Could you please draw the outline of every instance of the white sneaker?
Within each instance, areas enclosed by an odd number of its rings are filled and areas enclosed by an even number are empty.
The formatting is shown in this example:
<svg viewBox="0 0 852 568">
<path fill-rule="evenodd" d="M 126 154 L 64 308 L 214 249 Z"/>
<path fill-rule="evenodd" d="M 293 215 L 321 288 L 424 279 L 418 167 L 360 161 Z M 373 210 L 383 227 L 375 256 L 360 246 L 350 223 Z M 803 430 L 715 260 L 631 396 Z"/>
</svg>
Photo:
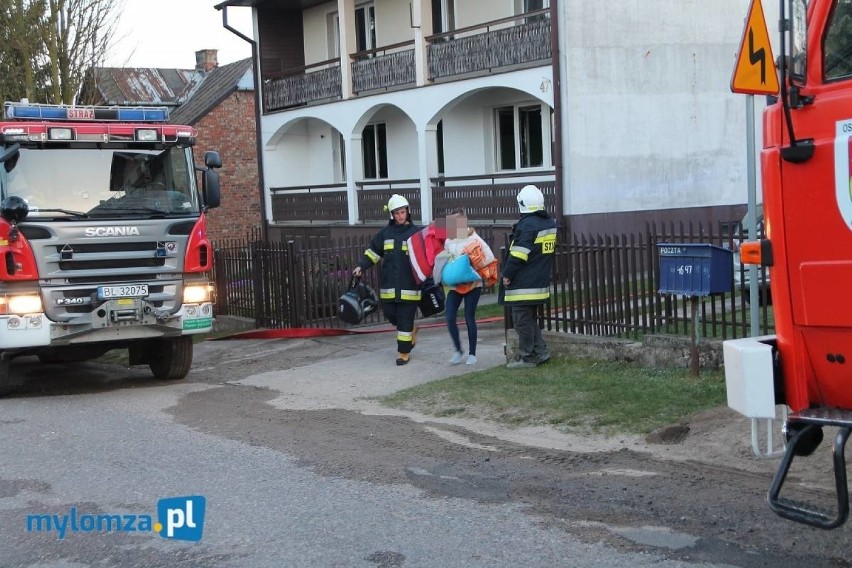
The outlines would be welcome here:
<svg viewBox="0 0 852 568">
<path fill-rule="evenodd" d="M 456 351 L 450 360 L 449 363 L 453 365 L 456 365 L 461 363 L 463 359 L 464 355 L 462 351 Z"/>
<path fill-rule="evenodd" d="M 476 356 L 471 354 L 472 355 L 469 355 L 466 361 L 467 366 L 468 365 L 475 365 L 477 362 L 477 358 Z"/>
</svg>

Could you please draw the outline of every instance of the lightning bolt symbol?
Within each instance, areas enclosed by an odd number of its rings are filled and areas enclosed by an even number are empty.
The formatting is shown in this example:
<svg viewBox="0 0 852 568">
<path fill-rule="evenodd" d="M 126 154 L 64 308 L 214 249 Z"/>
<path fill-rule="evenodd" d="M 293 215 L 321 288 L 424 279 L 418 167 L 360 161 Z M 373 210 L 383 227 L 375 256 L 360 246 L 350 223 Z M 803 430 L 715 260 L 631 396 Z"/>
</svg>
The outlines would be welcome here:
<svg viewBox="0 0 852 568">
<path fill-rule="evenodd" d="M 754 49 L 754 38 L 753 29 L 749 27 L 748 34 L 749 58 L 750 63 L 753 65 L 760 63 L 760 70 L 761 84 L 766 84 L 766 60 L 765 51 L 762 47 L 756 51 Z"/>
</svg>

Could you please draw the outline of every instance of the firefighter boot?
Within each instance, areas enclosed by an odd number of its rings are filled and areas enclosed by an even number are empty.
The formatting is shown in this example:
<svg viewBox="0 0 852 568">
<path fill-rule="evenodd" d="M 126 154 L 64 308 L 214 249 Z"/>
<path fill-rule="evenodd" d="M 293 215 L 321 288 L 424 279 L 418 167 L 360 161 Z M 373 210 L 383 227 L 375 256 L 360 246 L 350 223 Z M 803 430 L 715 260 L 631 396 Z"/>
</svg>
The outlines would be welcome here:
<svg viewBox="0 0 852 568">
<path fill-rule="evenodd" d="M 405 365 L 409 362 L 410 357 L 410 353 L 400 353 L 402 352 L 398 353 L 398 357 L 396 360 L 396 365 L 400 366 Z"/>
</svg>

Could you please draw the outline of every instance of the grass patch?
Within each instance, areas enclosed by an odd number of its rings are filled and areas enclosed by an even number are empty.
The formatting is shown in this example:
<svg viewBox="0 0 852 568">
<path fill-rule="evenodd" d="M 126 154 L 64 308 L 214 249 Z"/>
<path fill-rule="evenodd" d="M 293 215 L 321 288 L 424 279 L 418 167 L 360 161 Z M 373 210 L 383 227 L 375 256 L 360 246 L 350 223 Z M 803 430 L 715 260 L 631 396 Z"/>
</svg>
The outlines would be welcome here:
<svg viewBox="0 0 852 568">
<path fill-rule="evenodd" d="M 493 317 L 504 317 L 504 306 L 496 303 L 490 303 L 488 304 L 478 304 L 476 311 L 476 319 L 481 319 Z M 463 316 L 463 307 L 459 311 L 460 316 Z"/>
<path fill-rule="evenodd" d="M 695 412 L 725 404 L 726 395 L 723 371 L 704 371 L 700 377 L 693 377 L 687 369 L 663 369 L 641 368 L 619 362 L 556 358 L 547 365 L 528 370 L 509 370 L 499 367 L 436 381 L 401 391 L 380 399 L 387 406 L 407 409 L 437 416 L 470 417 L 483 417 L 513 426 L 538 425 L 551 425 L 564 432 L 615 435 L 620 433 L 646 434 L 666 425 L 677 423 Z"/>
</svg>

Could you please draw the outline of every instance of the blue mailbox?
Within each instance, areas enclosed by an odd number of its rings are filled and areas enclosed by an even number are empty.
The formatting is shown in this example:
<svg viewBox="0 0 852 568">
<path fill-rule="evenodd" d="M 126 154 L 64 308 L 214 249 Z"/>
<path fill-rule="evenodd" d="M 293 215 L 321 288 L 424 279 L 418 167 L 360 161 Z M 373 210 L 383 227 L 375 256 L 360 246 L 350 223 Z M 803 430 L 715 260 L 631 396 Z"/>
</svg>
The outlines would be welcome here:
<svg viewBox="0 0 852 568">
<path fill-rule="evenodd" d="M 700 243 L 657 243 L 660 265 L 660 283 L 659 292 L 691 296 L 705 296 L 730 292 L 733 288 L 733 251 L 723 247 Z"/>
</svg>

